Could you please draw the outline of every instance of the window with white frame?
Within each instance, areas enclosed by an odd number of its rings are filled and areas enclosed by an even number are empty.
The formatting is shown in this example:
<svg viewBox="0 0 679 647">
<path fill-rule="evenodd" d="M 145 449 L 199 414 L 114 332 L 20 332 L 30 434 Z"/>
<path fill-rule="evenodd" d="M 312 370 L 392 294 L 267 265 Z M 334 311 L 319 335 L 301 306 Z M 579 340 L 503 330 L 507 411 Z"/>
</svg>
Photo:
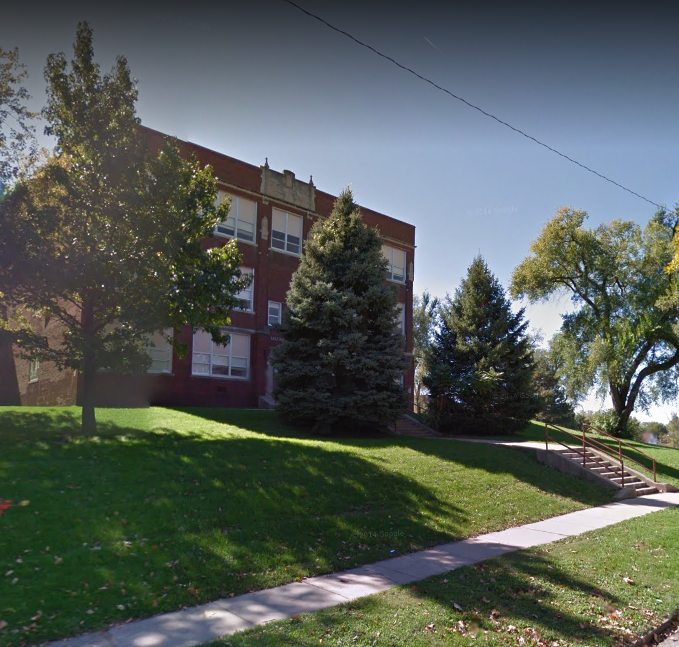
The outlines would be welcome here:
<svg viewBox="0 0 679 647">
<path fill-rule="evenodd" d="M 192 365 L 192 374 L 198 376 L 226 377 L 244 379 L 248 377 L 250 346 L 250 336 L 246 334 L 234 333 L 229 333 L 229 342 L 224 346 L 213 343 L 211 335 L 203 331 L 194 333 L 193 340 Z"/>
<path fill-rule="evenodd" d="M 249 312 L 254 312 L 254 270 L 250 268 L 241 267 L 241 276 L 251 276 L 252 278 L 249 286 L 237 294 L 236 297 L 241 301 L 240 309 Z"/>
<path fill-rule="evenodd" d="M 172 335 L 171 329 L 162 333 L 158 332 L 149 337 L 148 350 L 151 360 L 151 365 L 148 369 L 147 373 L 168 374 L 172 372 L 172 346 L 166 337 Z"/>
<path fill-rule="evenodd" d="M 28 382 L 30 383 L 38 381 L 39 377 L 39 368 L 40 364 L 39 360 L 31 360 L 29 363 L 29 369 Z"/>
<path fill-rule="evenodd" d="M 272 225 L 271 248 L 297 255 L 301 255 L 302 239 L 302 217 L 273 208 L 272 213 Z"/>
<path fill-rule="evenodd" d="M 406 312 L 404 303 L 398 303 L 399 311 L 397 316 L 395 328 L 397 333 L 405 336 L 406 326 L 406 320 L 405 316 Z"/>
<path fill-rule="evenodd" d="M 282 309 L 282 302 L 268 301 L 268 325 L 271 326 L 279 325 L 281 323 Z"/>
<path fill-rule="evenodd" d="M 222 235 L 236 238 L 239 240 L 250 242 L 255 242 L 256 223 L 257 203 L 239 196 L 230 195 L 222 191 L 218 191 L 218 196 L 217 203 L 221 204 L 227 196 L 231 198 L 231 205 L 227 219 L 217 225 L 215 232 Z"/>
<path fill-rule="evenodd" d="M 405 251 L 383 244 L 382 249 L 383 256 L 388 260 L 387 278 L 390 280 L 403 283 L 405 279 L 406 255 Z"/>
</svg>

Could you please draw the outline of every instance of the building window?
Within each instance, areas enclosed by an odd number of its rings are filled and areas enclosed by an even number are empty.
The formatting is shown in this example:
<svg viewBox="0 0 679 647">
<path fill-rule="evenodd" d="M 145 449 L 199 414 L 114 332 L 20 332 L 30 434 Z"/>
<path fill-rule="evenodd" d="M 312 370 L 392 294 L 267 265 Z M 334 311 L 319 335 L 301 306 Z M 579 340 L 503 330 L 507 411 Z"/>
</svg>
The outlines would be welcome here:
<svg viewBox="0 0 679 647">
<path fill-rule="evenodd" d="M 166 337 L 171 336 L 173 331 L 170 329 L 162 333 L 156 333 L 149 338 L 148 351 L 151 358 L 151 365 L 148 369 L 147 373 L 164 374 L 170 374 L 172 371 L 172 346 Z"/>
<path fill-rule="evenodd" d="M 28 382 L 30 383 L 38 381 L 39 377 L 39 368 L 40 364 L 39 360 L 31 360 L 29 363 L 29 367 Z"/>
<path fill-rule="evenodd" d="M 406 330 L 405 303 L 399 303 L 398 305 L 400 309 L 397 316 L 395 329 L 398 334 L 405 336 Z"/>
<path fill-rule="evenodd" d="M 218 345 L 212 342 L 211 335 L 203 331 L 195 332 L 193 337 L 192 374 L 198 376 L 226 377 L 244 379 L 248 377 L 250 342 L 250 335 L 236 333 L 229 333 L 230 339 L 226 346 Z"/>
<path fill-rule="evenodd" d="M 271 244 L 272 248 L 290 253 L 296 255 L 301 255 L 302 223 L 302 217 L 278 210 L 274 208 L 272 212 L 272 233 Z"/>
<path fill-rule="evenodd" d="M 241 304 L 239 308 L 244 311 L 250 312 L 254 312 L 254 270 L 250 268 L 241 267 L 241 276 L 251 276 L 252 278 L 250 285 L 235 296 L 240 300 Z"/>
<path fill-rule="evenodd" d="M 270 301 L 268 303 L 268 325 L 271 326 L 279 325 L 281 322 L 282 309 L 282 305 L 280 302 Z"/>
<path fill-rule="evenodd" d="M 383 244 L 382 249 L 383 256 L 388 260 L 387 278 L 390 280 L 403 283 L 405 279 L 406 255 L 405 251 Z"/>
<path fill-rule="evenodd" d="M 255 242 L 256 222 L 257 203 L 253 201 L 237 196 L 230 195 L 220 190 L 218 193 L 217 205 L 221 204 L 227 196 L 231 198 L 231 205 L 228 218 L 216 226 L 215 232 L 222 235 L 236 238 L 242 241 Z"/>
</svg>

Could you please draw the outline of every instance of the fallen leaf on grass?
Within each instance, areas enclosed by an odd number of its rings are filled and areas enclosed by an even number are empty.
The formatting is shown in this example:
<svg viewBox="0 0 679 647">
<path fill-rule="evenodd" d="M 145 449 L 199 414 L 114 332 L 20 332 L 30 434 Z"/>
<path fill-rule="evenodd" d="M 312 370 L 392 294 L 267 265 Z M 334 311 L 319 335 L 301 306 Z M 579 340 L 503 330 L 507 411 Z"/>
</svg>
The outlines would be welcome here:
<svg viewBox="0 0 679 647">
<path fill-rule="evenodd" d="M 454 602 L 453 605 L 454 609 L 455 609 L 460 612 L 463 612 L 463 610 L 461 606 L 458 603 Z"/>
</svg>

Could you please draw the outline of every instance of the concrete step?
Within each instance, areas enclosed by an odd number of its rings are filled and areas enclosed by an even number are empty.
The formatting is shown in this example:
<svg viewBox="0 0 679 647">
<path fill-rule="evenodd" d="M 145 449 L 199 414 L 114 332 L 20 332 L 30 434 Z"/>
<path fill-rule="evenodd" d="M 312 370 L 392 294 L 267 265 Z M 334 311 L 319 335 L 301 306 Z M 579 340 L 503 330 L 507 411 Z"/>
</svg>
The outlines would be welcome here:
<svg viewBox="0 0 679 647">
<path fill-rule="evenodd" d="M 637 479 L 631 478 L 625 478 L 624 483 L 624 487 L 644 487 L 647 485 L 642 481 Z M 610 480 L 622 486 L 623 484 L 622 478 L 611 478 Z"/>
<path fill-rule="evenodd" d="M 586 464 L 600 464 L 607 465 L 612 463 L 604 459 L 594 456 L 589 456 L 589 455 L 584 458 Z M 583 455 L 576 453 L 568 453 L 564 452 L 563 455 L 568 458 L 572 460 L 582 462 L 583 460 Z"/>
<path fill-rule="evenodd" d="M 441 437 L 438 433 L 415 420 L 405 415 L 403 415 L 398 418 L 395 425 L 391 429 L 398 435 L 417 437 Z"/>
<path fill-rule="evenodd" d="M 622 474 L 618 471 L 612 479 L 613 480 L 620 480 L 624 477 L 625 481 L 636 481 L 643 482 L 642 479 L 641 479 L 634 475 L 626 472 Z"/>
<path fill-rule="evenodd" d="M 620 468 L 620 465 L 609 459 L 603 458 L 596 454 L 587 451 L 585 454 L 584 466 L 591 471 L 605 478 L 621 487 L 623 483 L 623 472 Z M 624 472 L 625 484 L 625 488 L 634 488 L 638 496 L 643 496 L 647 494 L 655 494 L 659 490 L 629 472 Z M 561 455 L 566 457 L 579 465 L 583 465 L 582 453 L 572 450 L 561 450 Z"/>
<path fill-rule="evenodd" d="M 659 492 L 659 490 L 636 476 L 621 470 L 620 464 L 613 460 L 600 457 L 599 455 L 587 450 L 583 462 L 583 453 L 574 449 L 565 449 L 563 450 L 558 450 L 561 455 L 582 466 L 583 465 L 591 471 L 605 478 L 620 487 L 623 487 L 623 473 L 624 475 L 624 489 L 633 488 L 638 496 L 642 496 Z"/>
<path fill-rule="evenodd" d="M 650 486 L 646 486 L 644 487 L 635 487 L 636 493 L 639 497 L 640 496 L 659 493 L 658 492 L 657 488 Z"/>
</svg>

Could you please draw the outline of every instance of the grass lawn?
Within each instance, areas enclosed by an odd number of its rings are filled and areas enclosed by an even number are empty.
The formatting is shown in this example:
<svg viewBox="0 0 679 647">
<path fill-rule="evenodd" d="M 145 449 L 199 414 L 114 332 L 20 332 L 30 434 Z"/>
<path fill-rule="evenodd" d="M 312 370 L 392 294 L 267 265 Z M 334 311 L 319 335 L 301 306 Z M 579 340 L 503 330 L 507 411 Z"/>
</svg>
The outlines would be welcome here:
<svg viewBox="0 0 679 647">
<path fill-rule="evenodd" d="M 657 481 L 671 483 L 679 488 L 679 449 L 667 447 L 626 439 L 622 439 L 628 444 L 656 460 Z M 544 424 L 533 422 L 514 439 L 518 440 L 522 439 L 527 440 L 544 442 L 545 435 Z M 617 451 L 618 447 L 616 440 L 600 435 L 588 432 L 587 436 L 608 445 Z M 637 452 L 623 445 L 623 453 L 637 460 L 643 464 L 650 466 L 650 462 Z M 577 430 L 566 430 L 577 436 L 581 438 L 581 432 Z M 570 443 L 572 438 L 562 434 L 563 440 Z M 550 435 L 559 437 L 558 432 L 550 431 Z M 639 469 L 637 465 L 631 462 L 630 467 Z M 644 474 L 651 475 L 643 470 L 638 470 Z"/>
<path fill-rule="evenodd" d="M 120 409 L 98 410 L 99 437 L 78 437 L 79 410 L 71 408 L 0 408 L 0 499 L 20 503 L 0 515 L 0 645 L 13 647 L 62 637 L 219 598 L 286 583 L 306 576 L 335 571 L 446 542 L 526 523 L 610 500 L 611 492 L 552 471 L 521 452 L 506 448 L 433 439 L 399 438 L 324 440 L 302 436 L 279 424 L 274 412 L 221 410 Z"/>
<path fill-rule="evenodd" d="M 344 645 L 359 646 L 380 645 L 414 647 L 444 644 L 467 646 L 471 644 L 554 647 L 628 645 L 658 625 L 674 612 L 679 604 L 679 558 L 677 533 L 679 508 L 656 513 L 545 546 L 514 553 L 479 564 L 466 567 L 337 607 L 260 627 L 210 643 L 211 647 Z"/>
</svg>

